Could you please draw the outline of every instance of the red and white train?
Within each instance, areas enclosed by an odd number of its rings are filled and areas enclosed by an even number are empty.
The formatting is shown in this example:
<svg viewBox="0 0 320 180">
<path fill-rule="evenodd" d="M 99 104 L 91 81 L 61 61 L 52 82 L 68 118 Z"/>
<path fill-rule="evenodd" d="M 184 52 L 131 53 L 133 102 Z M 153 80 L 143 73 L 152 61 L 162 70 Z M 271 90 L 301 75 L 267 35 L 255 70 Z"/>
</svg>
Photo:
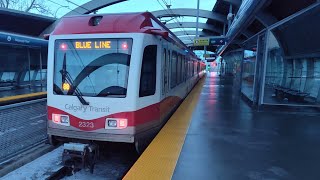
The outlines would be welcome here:
<svg viewBox="0 0 320 180">
<path fill-rule="evenodd" d="M 139 13 L 75 16 L 62 18 L 49 37 L 47 90 L 48 118 L 48 133 L 50 142 L 61 141 L 79 141 L 84 140 L 135 143 L 137 149 L 145 137 L 156 134 L 180 103 L 192 89 L 197 82 L 205 74 L 205 65 L 172 33 L 156 18 L 149 12 Z"/>
</svg>

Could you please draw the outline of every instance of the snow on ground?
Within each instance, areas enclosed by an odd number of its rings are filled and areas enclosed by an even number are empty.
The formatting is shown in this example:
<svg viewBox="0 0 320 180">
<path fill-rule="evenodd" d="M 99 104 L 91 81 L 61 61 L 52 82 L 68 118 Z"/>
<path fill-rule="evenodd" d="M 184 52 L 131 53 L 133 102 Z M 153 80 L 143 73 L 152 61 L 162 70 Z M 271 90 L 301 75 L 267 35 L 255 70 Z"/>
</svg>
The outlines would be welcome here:
<svg viewBox="0 0 320 180">
<path fill-rule="evenodd" d="M 126 172 L 131 167 L 138 157 L 137 156 L 134 152 L 129 152 L 125 150 L 119 151 L 121 152 L 110 151 L 106 153 L 101 155 L 96 165 L 95 165 L 93 174 L 90 173 L 90 171 L 82 170 L 78 172 L 77 172 L 72 176 L 66 177 L 62 179 L 64 180 L 87 180 L 91 179 L 98 180 L 110 180 L 121 179 Z"/>
<path fill-rule="evenodd" d="M 46 154 L 27 164 L 21 167 L 1 178 L 1 179 L 6 180 L 37 180 L 44 179 L 50 175 L 50 172 L 54 172 L 60 168 L 61 166 L 61 157 L 63 149 L 63 147 L 60 147 Z"/>
<path fill-rule="evenodd" d="M 96 180 L 121 179 L 123 176 L 132 165 L 137 160 L 138 156 L 135 152 L 127 148 L 127 146 L 117 145 L 113 145 L 101 150 L 100 158 L 95 166 L 93 174 L 83 169 L 71 176 L 64 177 L 63 180 L 85 180 L 92 179 Z M 62 166 L 61 164 L 63 148 L 62 146 L 46 154 L 31 162 L 12 172 L 5 176 L 1 179 L 8 180 L 44 180 L 49 176 L 51 172 L 55 172 Z"/>
</svg>

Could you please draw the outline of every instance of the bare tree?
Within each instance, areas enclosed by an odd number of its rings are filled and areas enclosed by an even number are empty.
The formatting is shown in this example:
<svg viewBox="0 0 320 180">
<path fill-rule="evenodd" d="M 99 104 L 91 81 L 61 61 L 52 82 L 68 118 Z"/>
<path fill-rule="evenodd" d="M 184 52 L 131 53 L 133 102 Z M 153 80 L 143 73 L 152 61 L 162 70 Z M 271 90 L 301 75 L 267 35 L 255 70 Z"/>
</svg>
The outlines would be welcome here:
<svg viewBox="0 0 320 180">
<path fill-rule="evenodd" d="M 50 7 L 45 4 L 45 0 L 0 0 L 0 7 L 5 8 L 14 9 L 26 12 L 35 11 L 39 13 L 39 14 L 43 14 L 47 15 L 54 16 L 54 14 L 50 8 Z"/>
</svg>

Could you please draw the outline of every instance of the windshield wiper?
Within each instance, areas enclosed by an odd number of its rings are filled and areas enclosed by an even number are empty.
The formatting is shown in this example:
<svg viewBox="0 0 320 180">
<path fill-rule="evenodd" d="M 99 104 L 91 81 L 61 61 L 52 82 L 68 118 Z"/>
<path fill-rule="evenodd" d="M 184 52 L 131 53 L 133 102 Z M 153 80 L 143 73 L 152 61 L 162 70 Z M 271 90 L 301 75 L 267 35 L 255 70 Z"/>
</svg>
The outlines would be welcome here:
<svg viewBox="0 0 320 180">
<path fill-rule="evenodd" d="M 64 55 L 63 63 L 63 67 L 60 71 L 60 72 L 62 76 L 62 82 L 66 82 L 73 88 L 74 88 L 73 84 L 73 80 L 71 76 L 67 70 L 66 69 L 66 52 Z M 89 101 L 88 103 L 83 97 L 83 94 L 81 92 L 78 88 L 77 86 L 74 91 L 74 93 L 82 104 L 85 105 L 89 105 Z"/>
</svg>

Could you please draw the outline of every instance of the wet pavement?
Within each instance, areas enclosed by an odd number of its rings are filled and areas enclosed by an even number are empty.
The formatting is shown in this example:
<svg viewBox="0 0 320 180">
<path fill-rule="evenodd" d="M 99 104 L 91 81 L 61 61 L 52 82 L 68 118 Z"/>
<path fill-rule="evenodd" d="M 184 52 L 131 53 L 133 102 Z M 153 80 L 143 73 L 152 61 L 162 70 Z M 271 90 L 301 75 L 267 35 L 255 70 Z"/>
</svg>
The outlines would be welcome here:
<svg viewBox="0 0 320 180">
<path fill-rule="evenodd" d="M 276 111 L 267 110 L 263 111 L 252 110 L 240 96 L 238 89 L 234 84 L 233 78 L 229 77 L 209 76 L 206 79 L 196 108 L 194 111 L 188 133 L 172 179 L 201 179 L 236 180 L 248 179 L 252 180 L 277 179 L 283 179 L 298 180 L 305 179 L 316 180 L 320 179 L 320 114 L 315 113 L 291 112 L 282 110 L 280 106 Z"/>
</svg>

